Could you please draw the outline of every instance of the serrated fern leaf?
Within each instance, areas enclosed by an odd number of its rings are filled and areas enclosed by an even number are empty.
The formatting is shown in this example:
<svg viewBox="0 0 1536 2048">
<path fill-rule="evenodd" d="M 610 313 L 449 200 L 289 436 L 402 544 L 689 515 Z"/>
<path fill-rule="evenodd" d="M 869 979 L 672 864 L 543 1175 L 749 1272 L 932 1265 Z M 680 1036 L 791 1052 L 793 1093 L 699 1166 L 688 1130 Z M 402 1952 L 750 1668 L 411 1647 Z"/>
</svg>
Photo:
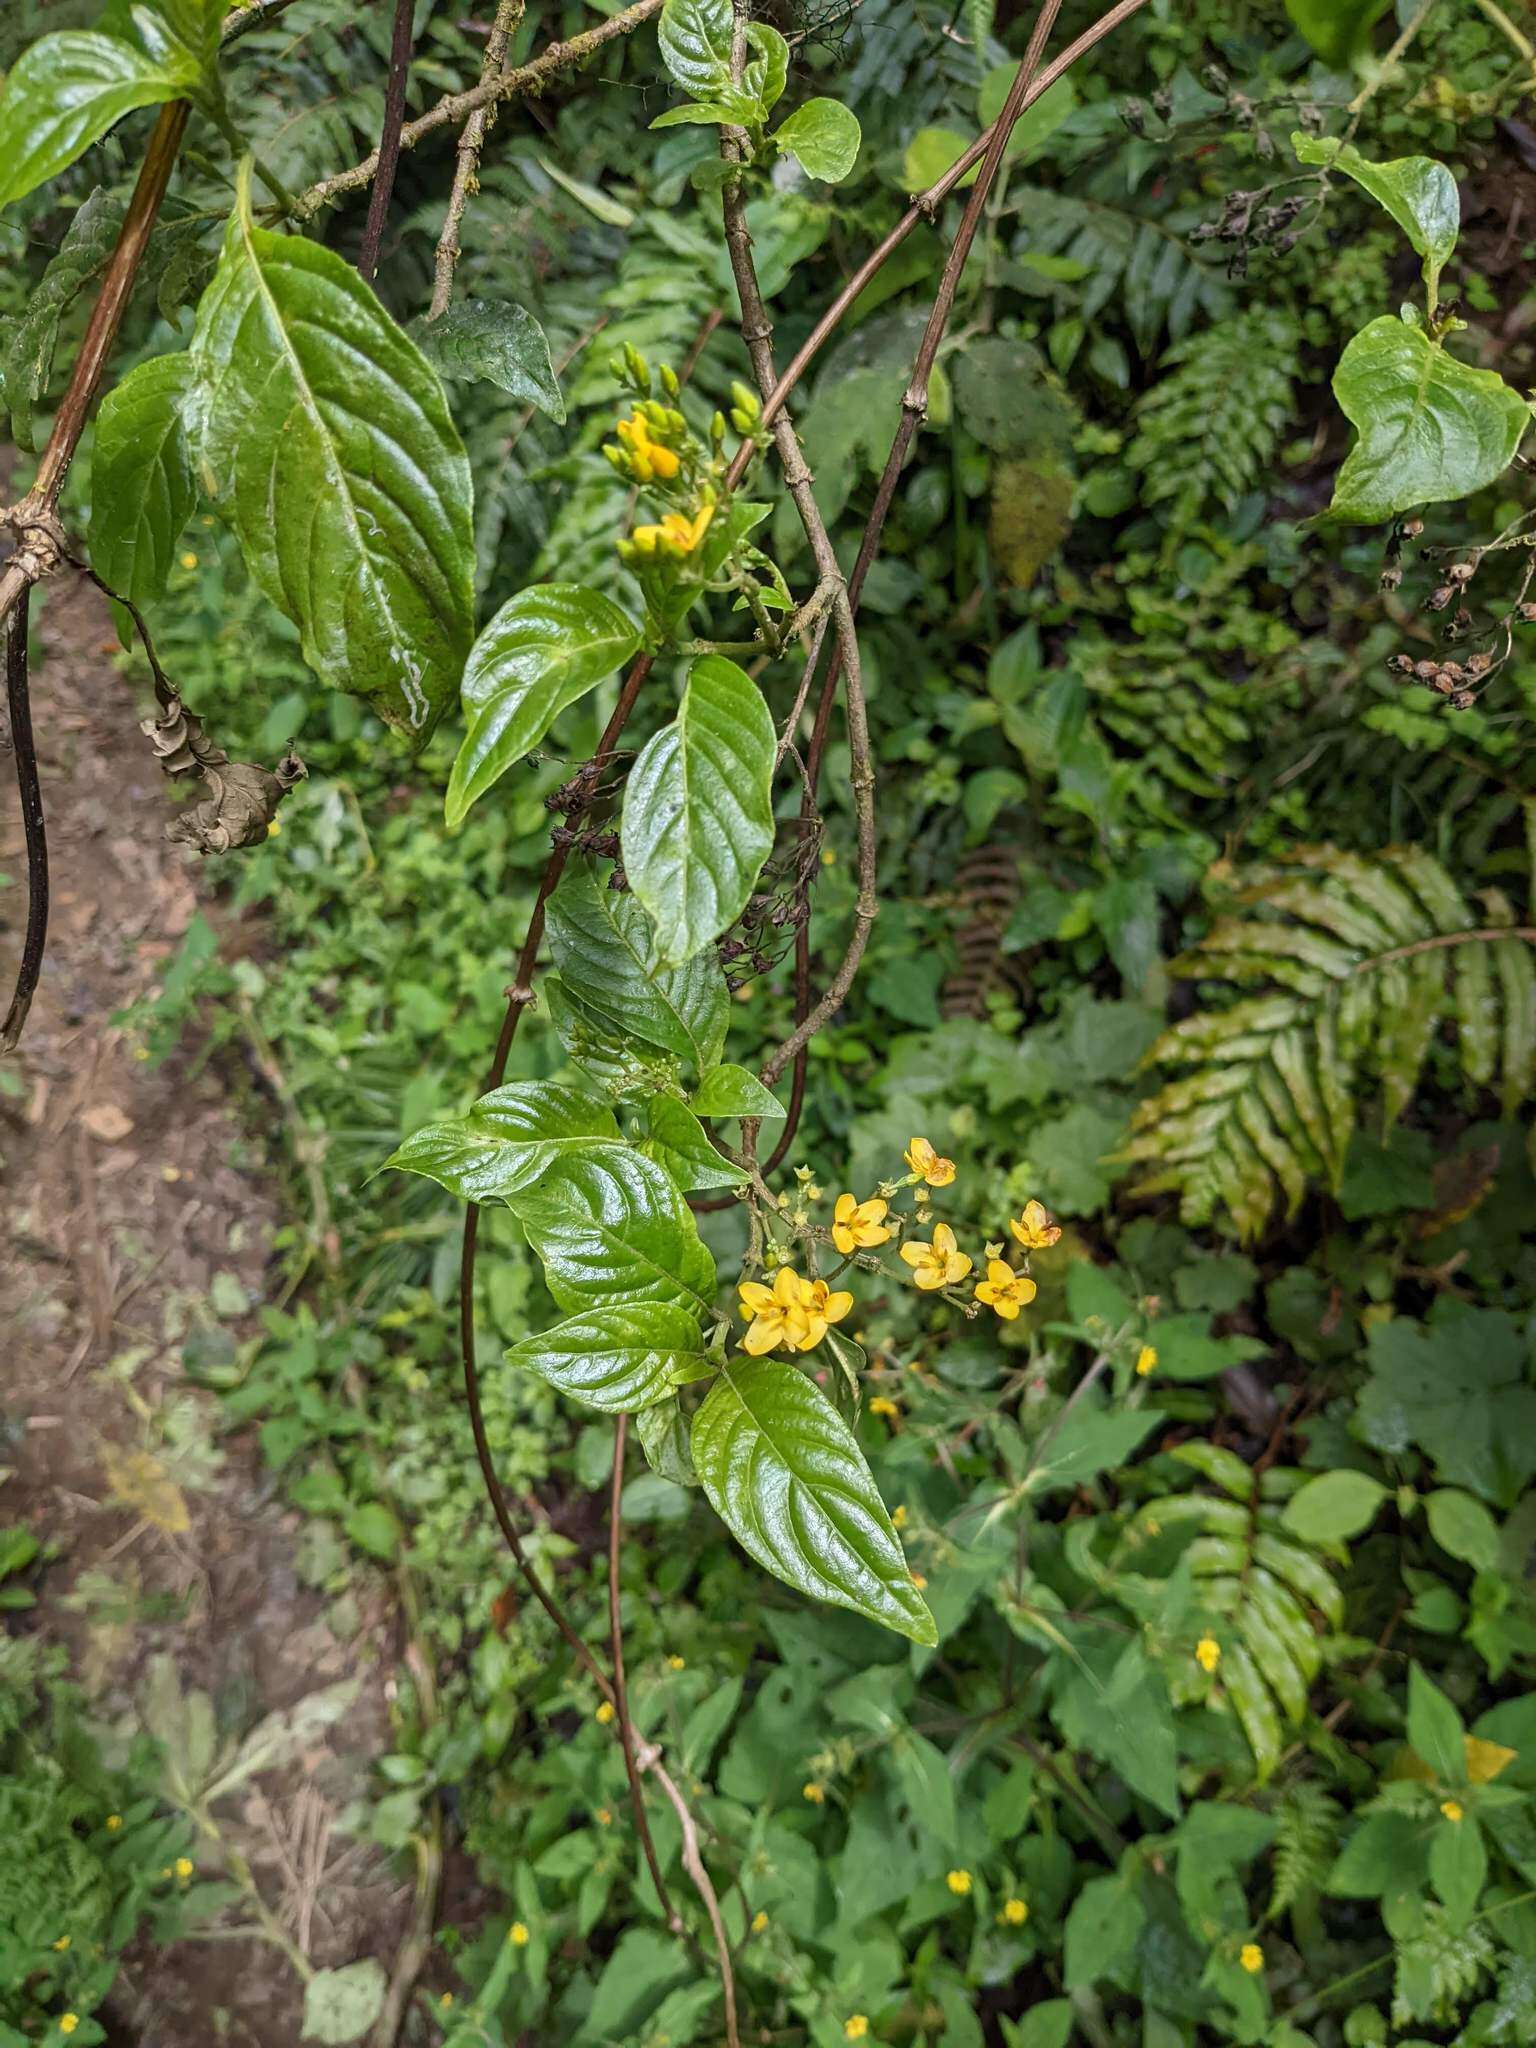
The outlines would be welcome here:
<svg viewBox="0 0 1536 2048">
<path fill-rule="evenodd" d="M 1173 535 L 1190 529 L 1212 499 L 1229 510 L 1262 480 L 1290 416 L 1292 379 L 1296 373 L 1299 337 L 1296 321 L 1287 313 L 1260 308 L 1224 322 L 1176 345 L 1163 359 L 1173 372 L 1162 377 L 1136 409 L 1139 431 L 1128 452 L 1131 464 L 1142 472 L 1142 496 L 1146 503 L 1163 507 Z"/>
<path fill-rule="evenodd" d="M 1083 266 L 1081 317 L 1091 322 L 1111 303 L 1124 315 L 1139 353 L 1150 356 L 1162 334 L 1177 342 L 1190 332 L 1198 315 L 1217 320 L 1230 309 L 1231 292 L 1219 270 L 1200 258 L 1178 232 L 1164 221 L 1130 211 L 1107 200 L 1035 186 L 1021 197 L 1019 209 L 1032 252 L 1060 256 Z"/>
<path fill-rule="evenodd" d="M 1173 966 L 1184 977 L 1257 991 L 1227 1007 L 1201 1010 L 1167 1030 L 1147 1054 L 1149 1064 L 1182 1070 L 1137 1109 L 1124 1158 L 1143 1165 L 1137 1192 L 1177 1191 L 1185 1222 L 1206 1223 L 1224 1210 L 1244 1239 L 1261 1233 L 1279 1196 L 1293 1213 L 1311 1180 L 1338 1186 L 1361 1099 L 1376 1091 L 1383 1129 L 1396 1121 L 1413 1097 L 1433 1045 L 1446 1039 L 1474 1087 L 1498 1085 L 1506 1112 L 1526 1098 L 1536 1078 L 1536 930 L 1519 924 L 1501 892 L 1485 891 L 1475 911 L 1444 867 L 1417 848 L 1399 848 L 1371 860 L 1322 846 L 1254 875 L 1237 906 Z"/>
<path fill-rule="evenodd" d="M 1273 1879 L 1267 1917 L 1275 1918 L 1320 1889 L 1336 1854 L 1342 1810 L 1337 1801 L 1315 1784 L 1302 1782 L 1286 1790 L 1275 1806 L 1276 1833 L 1273 1848 Z"/>
</svg>

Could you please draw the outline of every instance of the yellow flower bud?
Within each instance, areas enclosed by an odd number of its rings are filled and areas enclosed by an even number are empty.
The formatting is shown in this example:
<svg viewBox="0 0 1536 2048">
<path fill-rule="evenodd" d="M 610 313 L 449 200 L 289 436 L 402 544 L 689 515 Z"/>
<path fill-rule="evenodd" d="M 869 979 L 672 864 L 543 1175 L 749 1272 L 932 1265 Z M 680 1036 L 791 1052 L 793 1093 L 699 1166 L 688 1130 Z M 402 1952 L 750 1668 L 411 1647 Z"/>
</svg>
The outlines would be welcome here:
<svg viewBox="0 0 1536 2048">
<path fill-rule="evenodd" d="M 659 377 L 664 390 L 670 398 L 676 398 L 680 390 L 680 380 L 670 365 L 663 364 L 659 368 Z"/>
<path fill-rule="evenodd" d="M 1250 1974 L 1258 1974 L 1264 1968 L 1264 1955 L 1261 1947 L 1255 1943 L 1247 1943 L 1241 1949 L 1239 1959 L 1241 1967 Z"/>
<path fill-rule="evenodd" d="M 969 1871 L 962 1869 L 952 1869 L 947 1873 L 946 1882 L 949 1889 L 954 1895 L 961 1897 L 968 1895 L 972 1888 L 972 1878 Z"/>
<path fill-rule="evenodd" d="M 755 1934 L 761 1934 L 769 1925 L 769 1917 L 766 1911 L 760 1909 L 754 1914 L 751 1924 L 751 1931 Z"/>
<path fill-rule="evenodd" d="M 1195 1657 L 1201 1668 L 1208 1674 L 1214 1674 L 1221 1660 L 1221 1646 L 1215 1638 L 1208 1635 L 1202 1637 L 1196 1645 Z"/>
<path fill-rule="evenodd" d="M 1463 1809 L 1459 1802 L 1453 1799 L 1448 1799 L 1441 1803 L 1440 1812 L 1447 1821 L 1453 1823 L 1459 1823 L 1463 1818 Z"/>
<path fill-rule="evenodd" d="M 596 1708 L 594 1717 L 599 1724 L 605 1726 L 610 1725 L 616 1719 L 616 1710 L 612 1702 L 604 1700 Z"/>
<path fill-rule="evenodd" d="M 514 1947 L 525 1947 L 528 1943 L 530 1938 L 529 1929 L 522 1921 L 514 1921 L 508 1931 L 508 1940 Z"/>
<path fill-rule="evenodd" d="M 1008 1925 L 1021 1926 L 1028 1920 L 1029 1908 L 1026 1901 L 1016 1896 L 1012 1896 L 1005 1901 L 1002 1910 L 1002 1916 Z"/>
</svg>

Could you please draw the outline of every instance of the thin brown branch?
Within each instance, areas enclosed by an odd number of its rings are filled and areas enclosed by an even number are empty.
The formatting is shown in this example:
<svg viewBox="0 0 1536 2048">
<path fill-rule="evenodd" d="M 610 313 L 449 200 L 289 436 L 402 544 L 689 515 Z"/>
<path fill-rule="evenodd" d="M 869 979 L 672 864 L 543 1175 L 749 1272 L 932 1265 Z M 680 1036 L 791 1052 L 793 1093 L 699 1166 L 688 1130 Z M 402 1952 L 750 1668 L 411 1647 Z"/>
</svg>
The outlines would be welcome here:
<svg viewBox="0 0 1536 2048">
<path fill-rule="evenodd" d="M 579 63 L 603 45 L 632 31 L 659 12 L 663 0 L 636 0 L 633 5 L 567 41 L 551 44 L 534 60 L 495 79 L 485 80 L 461 93 L 446 96 L 416 120 L 406 124 L 400 133 L 400 147 L 408 150 L 443 126 L 460 126 L 475 112 L 517 97 L 537 95 L 559 73 Z M 299 221 L 307 220 L 322 206 L 369 185 L 380 169 L 380 155 L 377 151 L 357 165 L 316 183 L 299 196 L 294 213 Z"/>
<path fill-rule="evenodd" d="M 26 851 L 28 895 L 27 923 L 14 991 L 0 1034 L 0 1054 L 12 1051 L 21 1036 L 41 974 L 46 942 L 49 902 L 49 869 L 41 789 L 31 720 L 28 675 L 28 636 L 29 588 L 24 586 L 6 628 L 6 681 L 8 712 Z"/>
<path fill-rule="evenodd" d="M 663 1881 L 646 1812 L 636 1752 L 636 1740 L 630 1716 L 624 1665 L 620 1585 L 624 1457 L 627 1445 L 628 1415 L 617 1417 L 610 1488 L 608 1586 L 613 1696 L 633 1815 L 647 1865 L 662 1913 L 673 1933 L 684 1933 L 684 1922 L 672 1902 Z"/>
<path fill-rule="evenodd" d="M 455 270 L 460 254 L 460 235 L 464 212 L 471 192 L 476 189 L 479 157 L 496 112 L 495 106 L 485 106 L 471 113 L 461 131 L 450 197 L 435 256 L 434 290 L 427 318 L 436 320 L 448 309 Z M 480 83 L 494 82 L 502 74 L 509 45 L 525 14 L 525 0 L 498 0 L 497 13 L 488 39 Z"/>
<path fill-rule="evenodd" d="M 358 264 L 360 275 L 370 283 L 376 275 L 398 167 L 413 40 L 414 0 L 395 0 L 389 70 L 376 172 L 367 213 Z"/>
<path fill-rule="evenodd" d="M 221 45 L 226 45 L 277 18 L 294 4 L 296 0 L 250 0 L 250 4 L 234 8 L 226 18 L 221 29 Z"/>
<path fill-rule="evenodd" d="M 717 1895 L 702 1858 L 696 1824 L 684 1798 L 657 1758 L 650 1763 L 650 1771 L 673 1806 L 681 1828 L 683 1865 L 700 1896 L 711 1924 L 724 2000 L 727 2048 L 741 2048 L 735 1992 L 734 1976 L 729 1945 Z"/>
</svg>

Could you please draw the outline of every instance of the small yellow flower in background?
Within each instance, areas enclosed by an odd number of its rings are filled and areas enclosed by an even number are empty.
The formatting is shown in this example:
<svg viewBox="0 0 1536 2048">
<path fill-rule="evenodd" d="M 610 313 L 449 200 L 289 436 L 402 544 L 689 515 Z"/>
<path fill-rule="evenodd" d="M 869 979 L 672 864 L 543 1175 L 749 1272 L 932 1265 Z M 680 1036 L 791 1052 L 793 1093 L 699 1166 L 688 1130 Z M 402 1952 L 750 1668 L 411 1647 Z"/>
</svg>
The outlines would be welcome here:
<svg viewBox="0 0 1536 2048">
<path fill-rule="evenodd" d="M 105 1824 L 108 1831 L 113 1832 L 120 1830 L 123 1824 L 121 1815 L 115 1813 L 108 1816 Z"/>
<path fill-rule="evenodd" d="M 1448 1799 L 1441 1803 L 1440 1812 L 1446 1820 L 1452 1823 L 1459 1823 L 1463 1818 L 1463 1809 L 1459 1802 L 1453 1799 Z"/>
<path fill-rule="evenodd" d="M 271 838 L 279 835 L 281 831 L 281 823 L 279 819 L 274 818 L 269 820 L 266 828 L 267 836 Z"/>
<path fill-rule="evenodd" d="M 1264 1957 L 1262 1948 L 1257 1943 L 1247 1943 L 1241 1949 L 1239 1959 L 1241 1967 L 1250 1974 L 1258 1974 L 1264 1968 Z"/>
<path fill-rule="evenodd" d="M 837 1250 L 846 1256 L 860 1248 L 871 1248 L 887 1241 L 893 1234 L 892 1229 L 884 1224 L 889 1203 L 877 1197 L 858 1203 L 850 1192 L 839 1196 L 835 1205 L 832 1237 Z"/>
<path fill-rule="evenodd" d="M 755 1913 L 751 1922 L 751 1931 L 755 1934 L 761 1934 L 769 1925 L 769 1917 L 766 1911 L 760 1909 Z"/>
<path fill-rule="evenodd" d="M 1034 1300 L 1038 1291 L 1036 1284 L 1029 1276 L 1016 1273 L 1004 1260 L 989 1260 L 986 1279 L 977 1283 L 974 1290 L 976 1299 L 991 1306 L 1000 1318 L 1011 1321 L 1017 1318 L 1022 1308 Z"/>
<path fill-rule="evenodd" d="M 445 1991 L 441 1996 L 439 2002 L 441 2008 L 446 2010 L 452 2006 L 454 2002 L 454 1994 L 450 1991 Z"/>
<path fill-rule="evenodd" d="M 1152 1345 L 1144 1345 L 1140 1348 L 1135 1364 L 1135 1371 L 1138 1376 L 1149 1376 L 1156 1368 L 1159 1362 L 1157 1350 Z"/>
<path fill-rule="evenodd" d="M 812 1804 L 819 1805 L 825 1802 L 825 1793 L 823 1787 L 814 1781 L 810 1781 L 805 1784 L 802 1789 L 803 1798 Z"/>
<path fill-rule="evenodd" d="M 953 1183 L 956 1177 L 956 1168 L 953 1161 L 940 1155 L 925 1137 L 914 1137 L 910 1142 L 904 1156 L 911 1171 L 931 1187 L 942 1187 Z"/>
<path fill-rule="evenodd" d="M 174 1867 L 176 1878 L 185 1881 L 193 1875 L 195 1867 L 193 1862 L 185 1856 L 177 1859 Z"/>
<path fill-rule="evenodd" d="M 961 1869 L 952 1869 L 947 1873 L 946 1882 L 950 1891 L 957 1896 L 963 1897 L 969 1894 L 972 1888 L 972 1877 L 968 1870 Z"/>
<path fill-rule="evenodd" d="M 1196 1646 L 1195 1653 L 1196 1661 L 1207 1674 L 1213 1674 L 1219 1665 L 1221 1657 L 1221 1646 L 1215 1638 L 1208 1635 L 1201 1638 Z"/>
<path fill-rule="evenodd" d="M 1027 1202 L 1020 1217 L 1009 1221 L 1010 1231 L 1019 1244 L 1027 1249 L 1044 1249 L 1055 1245 L 1062 1237 L 1062 1229 L 1050 1219 L 1049 1214 L 1038 1200 L 1033 1199 Z"/>
<path fill-rule="evenodd" d="M 899 1530 L 905 1526 L 908 1518 L 908 1511 L 905 1505 L 901 1503 L 891 1512 L 892 1527 Z"/>
<path fill-rule="evenodd" d="M 529 1930 L 524 1922 L 514 1921 L 508 1931 L 508 1940 L 514 1947 L 523 1947 L 528 1944 L 530 1937 Z"/>
<path fill-rule="evenodd" d="M 189 571 L 197 568 L 199 557 L 193 552 L 187 551 L 182 553 L 179 559 L 181 568 Z"/>
<path fill-rule="evenodd" d="M 604 1700 L 596 1708 L 594 1717 L 599 1724 L 605 1726 L 611 1724 L 616 1716 L 616 1710 L 612 1702 Z"/>
<path fill-rule="evenodd" d="M 855 2013 L 846 2020 L 843 2031 L 845 2039 L 852 2041 L 864 2039 L 868 2035 L 869 2023 L 867 2016 L 861 2013 Z"/>
<path fill-rule="evenodd" d="M 870 1414 L 888 1418 L 895 1418 L 900 1413 L 897 1404 L 886 1396 L 875 1396 L 869 1403 Z"/>
<path fill-rule="evenodd" d="M 1007 1898 L 1002 1908 L 1002 1917 L 1009 1925 L 1022 1926 L 1028 1920 L 1029 1910 L 1027 1902 L 1021 1898 L 1015 1896 Z"/>
<path fill-rule="evenodd" d="M 674 1653 L 668 1656 L 666 1660 L 668 1669 L 674 1671 L 682 1671 L 686 1666 L 686 1659 L 682 1656 Z"/>
<path fill-rule="evenodd" d="M 922 1591 L 926 1589 L 928 1582 L 926 1576 L 913 1570 L 909 1575 L 910 1581 L 917 1590 Z"/>
<path fill-rule="evenodd" d="M 65 2035 L 72 2035 L 77 2029 L 79 2022 L 78 2016 L 72 2012 L 65 2012 L 59 2019 L 59 2031 Z"/>
<path fill-rule="evenodd" d="M 53 1942 L 52 1946 L 55 1951 L 61 1953 L 66 1952 L 71 1946 L 71 1936 L 65 1934 Z"/>
<path fill-rule="evenodd" d="M 958 1252 L 954 1234 L 950 1227 L 942 1223 L 935 1226 L 932 1242 L 910 1241 L 900 1246 L 900 1256 L 913 1270 L 914 1284 L 921 1290 L 932 1291 L 957 1282 L 970 1273 L 973 1264 L 969 1256 Z"/>
</svg>

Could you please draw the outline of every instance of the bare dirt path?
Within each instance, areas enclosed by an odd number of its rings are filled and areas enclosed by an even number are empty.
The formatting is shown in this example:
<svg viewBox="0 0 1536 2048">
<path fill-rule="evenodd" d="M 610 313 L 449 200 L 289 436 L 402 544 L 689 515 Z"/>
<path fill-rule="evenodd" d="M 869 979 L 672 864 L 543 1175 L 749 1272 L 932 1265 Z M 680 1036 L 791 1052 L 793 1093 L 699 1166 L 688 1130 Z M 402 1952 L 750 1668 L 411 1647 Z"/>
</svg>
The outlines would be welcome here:
<svg viewBox="0 0 1536 2048">
<path fill-rule="evenodd" d="M 219 872 L 163 841 L 166 797 L 120 674 L 106 605 L 84 585 L 55 587 L 34 622 L 34 697 L 47 807 L 55 905 L 45 975 L 19 1055 L 0 1070 L 0 1469 L 0 1523 L 24 1522 L 59 1554 L 34 1576 L 39 1605 L 10 1621 L 66 1644 L 106 1718 L 130 1721 L 141 1708 L 149 1658 L 171 1656 L 183 1686 L 208 1692 L 228 1740 L 323 1688 L 354 1680 L 358 1695 L 343 1720 L 281 1768 L 251 1780 L 220 1815 L 287 1930 L 322 1968 L 373 1953 L 389 1968 L 408 1912 L 408 1890 L 374 1852 L 341 1834 L 337 1820 L 387 1739 L 392 1612 L 381 1594 L 326 1605 L 298 1570 L 299 1520 L 274 1500 L 250 1441 L 216 1437 L 217 1403 L 187 1376 L 186 1359 L 248 1338 L 268 1283 L 268 1243 L 280 1218 L 273 1186 L 232 1110 L 225 1076 L 183 1051 L 156 1068 L 114 1016 L 150 994 Z M 273 1945 L 235 1938 L 133 1955 L 113 1999 L 114 2038 L 160 2048 L 203 2048 L 215 2041 L 283 2048 L 299 2041 L 300 1986 Z M 20 829 L 8 744 L 0 752 L 0 975 L 9 994 L 25 911 Z M 222 1876 L 213 1844 L 203 1876 Z"/>
</svg>

